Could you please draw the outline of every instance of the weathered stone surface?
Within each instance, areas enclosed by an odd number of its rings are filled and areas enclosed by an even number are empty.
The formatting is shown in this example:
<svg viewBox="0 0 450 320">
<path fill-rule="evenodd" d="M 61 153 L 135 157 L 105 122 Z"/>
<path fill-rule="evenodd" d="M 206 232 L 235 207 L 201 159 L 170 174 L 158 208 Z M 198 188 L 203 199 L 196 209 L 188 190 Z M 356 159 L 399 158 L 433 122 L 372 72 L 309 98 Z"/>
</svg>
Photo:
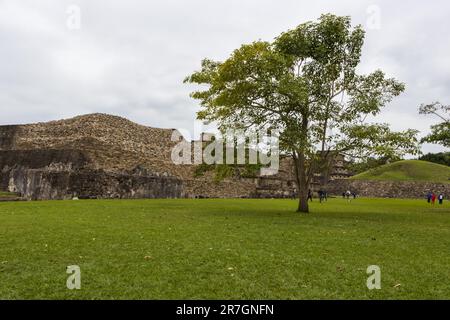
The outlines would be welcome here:
<svg viewBox="0 0 450 320">
<path fill-rule="evenodd" d="M 14 143 L 16 135 L 16 133 L 19 127 L 17 126 L 12 125 L 9 125 L 5 126 L 1 126 L 0 129 L 0 150 L 9 150 L 14 149 Z"/>
<path fill-rule="evenodd" d="M 194 165 L 176 166 L 171 159 L 171 152 L 177 141 L 171 141 L 173 129 L 159 129 L 143 126 L 119 117 L 102 114 L 93 114 L 60 121 L 14 126 L 0 126 L 0 189 L 20 192 L 26 199 L 65 199 L 73 197 L 131 198 L 204 197 L 231 197 L 250 196 L 254 190 L 248 182 L 239 181 L 215 183 L 210 176 L 194 180 Z"/>
<path fill-rule="evenodd" d="M 86 154 L 79 150 L 63 150 L 41 149 L 37 149 L 33 150 L 0 150 L 0 168 L 14 168 L 23 167 L 33 169 L 52 167 L 54 170 L 60 164 L 61 169 L 75 169 L 82 168 L 89 164 L 90 161 Z"/>
<path fill-rule="evenodd" d="M 363 197 L 392 198 L 408 198 L 412 199 L 425 198 L 428 192 L 442 193 L 447 196 L 450 196 L 450 184 L 425 182 L 405 181 L 392 181 L 360 180 L 337 180 L 329 183 L 326 188 L 329 194 L 340 196 L 344 192 L 349 190 Z"/>
<path fill-rule="evenodd" d="M 172 177 L 166 177 L 150 175 L 141 175 L 133 173 L 122 173 L 106 172 L 103 170 L 98 170 L 84 169 L 72 171 L 67 171 L 40 169 L 28 169 L 21 168 L 17 169 L 12 169 L 9 173 L 9 180 L 7 188 L 11 192 L 19 193 L 24 199 L 31 200 L 55 200 L 70 199 L 77 197 L 81 199 L 120 198 L 132 199 L 136 198 L 178 198 L 183 197 L 183 184 L 179 179 Z"/>
</svg>

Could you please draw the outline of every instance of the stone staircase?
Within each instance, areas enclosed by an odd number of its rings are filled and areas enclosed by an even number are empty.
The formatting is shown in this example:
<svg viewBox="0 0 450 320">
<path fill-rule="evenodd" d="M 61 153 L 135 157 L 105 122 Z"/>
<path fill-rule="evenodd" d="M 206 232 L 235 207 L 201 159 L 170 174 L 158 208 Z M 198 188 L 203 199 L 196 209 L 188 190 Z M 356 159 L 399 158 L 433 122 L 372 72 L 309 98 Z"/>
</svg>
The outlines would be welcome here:
<svg viewBox="0 0 450 320">
<path fill-rule="evenodd" d="M 5 191 L 0 191 L 0 202 L 13 201 L 21 201 L 22 199 L 19 194 L 15 193 L 13 193 Z"/>
</svg>

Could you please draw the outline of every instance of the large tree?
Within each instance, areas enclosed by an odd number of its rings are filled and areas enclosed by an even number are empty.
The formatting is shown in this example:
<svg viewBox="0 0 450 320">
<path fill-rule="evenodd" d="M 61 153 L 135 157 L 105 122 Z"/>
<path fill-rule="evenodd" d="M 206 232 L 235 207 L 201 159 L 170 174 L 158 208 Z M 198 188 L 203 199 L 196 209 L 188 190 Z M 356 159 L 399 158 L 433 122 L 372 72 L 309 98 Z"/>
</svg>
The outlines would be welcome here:
<svg viewBox="0 0 450 320">
<path fill-rule="evenodd" d="M 416 131 L 392 132 L 387 124 L 366 123 L 367 116 L 379 114 L 383 107 L 404 90 L 404 85 L 394 79 L 386 78 L 382 70 L 366 75 L 358 75 L 355 68 L 359 65 L 364 38 L 364 32 L 360 26 L 352 28 L 350 18 L 324 14 L 317 22 L 308 22 L 282 34 L 272 42 L 257 41 L 240 47 L 223 63 L 206 59 L 202 61 L 202 68 L 188 77 L 184 82 L 202 85 L 202 89 L 191 93 L 192 97 L 199 100 L 202 108 L 198 113 L 198 119 L 217 122 L 221 129 L 237 128 L 266 129 L 277 129 L 280 133 L 280 149 L 293 158 L 299 195 L 298 212 L 308 213 L 308 193 L 314 174 L 325 167 L 338 154 L 355 157 L 389 156 L 418 152 Z"/>
<path fill-rule="evenodd" d="M 431 126 L 431 133 L 422 139 L 422 142 L 424 142 L 436 144 L 440 144 L 446 147 L 450 147 L 450 115 L 449 117 L 450 110 L 450 106 L 444 105 L 439 102 L 437 102 L 430 104 L 424 104 L 420 106 L 419 111 L 420 114 L 429 115 L 433 115 L 442 121 L 435 125 Z"/>
</svg>

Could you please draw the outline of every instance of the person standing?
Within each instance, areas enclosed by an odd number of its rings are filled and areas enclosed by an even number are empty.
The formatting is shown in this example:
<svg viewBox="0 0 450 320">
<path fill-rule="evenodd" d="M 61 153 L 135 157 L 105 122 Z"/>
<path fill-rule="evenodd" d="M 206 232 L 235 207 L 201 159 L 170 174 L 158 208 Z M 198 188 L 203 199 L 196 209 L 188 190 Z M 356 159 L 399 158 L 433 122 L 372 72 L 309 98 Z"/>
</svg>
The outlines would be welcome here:
<svg viewBox="0 0 450 320">
<path fill-rule="evenodd" d="M 347 190 L 346 193 L 346 198 L 349 199 L 351 195 L 352 194 L 350 190 Z"/>
<path fill-rule="evenodd" d="M 323 203 L 325 196 L 325 194 L 323 190 L 319 190 L 318 192 L 320 203 Z"/>
<path fill-rule="evenodd" d="M 308 192 L 308 200 L 312 202 L 313 200 L 313 195 L 311 189 L 309 189 Z"/>
<path fill-rule="evenodd" d="M 427 195 L 427 202 L 430 203 L 431 203 L 432 196 L 432 192 L 430 190 Z"/>
<path fill-rule="evenodd" d="M 435 205 L 437 197 L 435 193 L 432 193 L 432 198 L 431 199 L 432 205 Z"/>
<path fill-rule="evenodd" d="M 346 197 L 349 203 L 350 201 L 351 203 L 351 198 L 350 197 L 352 196 L 352 192 L 349 190 L 348 189 L 346 193 Z"/>
<path fill-rule="evenodd" d="M 440 193 L 438 197 L 439 205 L 441 205 L 443 204 L 443 197 L 444 197 L 442 193 L 441 194 Z"/>
</svg>

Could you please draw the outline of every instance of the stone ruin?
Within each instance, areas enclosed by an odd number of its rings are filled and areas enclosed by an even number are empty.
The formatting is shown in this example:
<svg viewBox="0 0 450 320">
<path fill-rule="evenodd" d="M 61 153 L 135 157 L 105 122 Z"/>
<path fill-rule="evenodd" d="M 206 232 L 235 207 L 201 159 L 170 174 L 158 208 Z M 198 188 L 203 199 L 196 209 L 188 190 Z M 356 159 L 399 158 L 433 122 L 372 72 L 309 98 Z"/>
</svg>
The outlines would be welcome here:
<svg viewBox="0 0 450 320">
<path fill-rule="evenodd" d="M 120 117 L 103 114 L 90 114 L 69 119 L 35 124 L 0 126 L 0 190 L 18 193 L 26 200 L 50 200 L 80 198 L 119 198 L 123 199 L 144 198 L 235 198 L 290 197 L 296 191 L 292 167 L 287 159 L 282 159 L 280 171 L 276 176 L 266 177 L 258 175 L 249 178 L 231 177 L 219 182 L 215 181 L 212 171 L 203 176 L 194 178 L 196 165 L 174 165 L 171 159 L 171 152 L 177 142 L 171 141 L 173 129 L 158 129 L 140 125 Z"/>
<path fill-rule="evenodd" d="M 214 172 L 206 172 L 201 178 L 195 175 L 197 165 L 175 165 L 171 159 L 172 150 L 177 142 L 171 141 L 174 129 L 158 129 L 140 125 L 120 117 L 103 114 L 90 114 L 69 119 L 35 124 L 0 126 L 0 191 L 7 191 L 16 194 L 27 200 L 88 199 L 106 199 L 115 198 L 126 199 L 149 198 L 289 198 L 296 195 L 296 187 L 293 166 L 290 158 L 280 158 L 280 170 L 276 175 L 264 176 L 259 174 L 249 177 L 234 176 L 217 182 L 214 178 Z M 450 184 L 439 184 L 415 182 L 362 181 L 345 179 L 350 175 L 345 166 L 345 160 L 339 156 L 334 162 L 330 171 L 325 177 L 318 175 L 313 189 L 321 188 L 320 181 L 326 179 L 326 186 L 322 186 L 331 194 L 339 196 L 348 189 L 362 196 L 394 198 L 417 198 L 422 197 L 431 190 L 450 194 Z"/>
</svg>

